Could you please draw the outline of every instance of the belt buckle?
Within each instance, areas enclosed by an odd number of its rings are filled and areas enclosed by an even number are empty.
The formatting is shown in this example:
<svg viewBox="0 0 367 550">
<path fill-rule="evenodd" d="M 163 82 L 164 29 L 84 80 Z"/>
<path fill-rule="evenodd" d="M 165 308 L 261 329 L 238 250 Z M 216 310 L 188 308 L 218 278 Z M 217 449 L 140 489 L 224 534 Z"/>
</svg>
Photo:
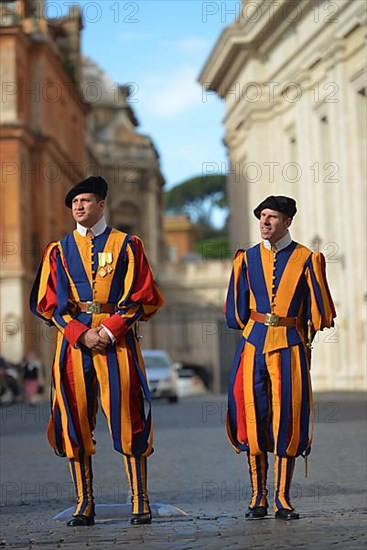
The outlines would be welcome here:
<svg viewBox="0 0 367 550">
<path fill-rule="evenodd" d="M 280 317 L 278 315 L 271 313 L 266 313 L 265 316 L 265 320 L 264 324 L 267 326 L 270 326 L 275 327 L 279 326 Z"/>
<path fill-rule="evenodd" d="M 95 314 L 93 313 L 100 314 L 101 312 L 101 303 L 97 301 L 87 301 L 87 306 L 86 313 L 91 314 Z"/>
</svg>

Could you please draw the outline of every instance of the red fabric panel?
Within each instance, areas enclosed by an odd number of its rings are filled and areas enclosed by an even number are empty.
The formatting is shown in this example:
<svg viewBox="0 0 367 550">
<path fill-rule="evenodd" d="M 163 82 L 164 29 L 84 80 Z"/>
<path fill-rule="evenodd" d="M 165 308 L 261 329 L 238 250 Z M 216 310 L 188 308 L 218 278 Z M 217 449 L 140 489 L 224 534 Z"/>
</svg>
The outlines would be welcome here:
<svg viewBox="0 0 367 550">
<path fill-rule="evenodd" d="M 128 328 L 127 324 L 123 318 L 119 314 L 115 313 L 109 318 L 103 321 L 103 325 L 110 330 L 113 335 L 117 341 L 127 332 Z"/>
<path fill-rule="evenodd" d="M 50 254 L 50 269 L 47 287 L 45 294 L 42 299 L 39 303 L 37 308 L 40 313 L 46 312 L 54 309 L 57 305 L 56 280 L 56 255 L 57 247 L 55 247 Z M 45 256 L 47 251 L 46 249 L 42 262 L 45 262 Z"/>
<path fill-rule="evenodd" d="M 89 329 L 88 327 L 79 321 L 75 319 L 70 322 L 67 325 L 65 329 L 64 334 L 65 337 L 72 346 L 74 346 L 77 342 L 80 336 Z"/>
<path fill-rule="evenodd" d="M 135 274 L 136 278 L 133 286 L 133 290 L 130 296 L 130 300 L 134 303 L 149 304 L 154 305 L 156 302 L 154 291 L 155 285 L 153 275 L 146 257 L 144 251 L 141 241 L 137 237 L 133 237 L 136 248 L 135 257 Z"/>
<path fill-rule="evenodd" d="M 77 401 L 75 391 L 75 384 L 73 374 L 73 369 L 71 355 L 71 349 L 67 347 L 66 356 L 66 362 L 62 377 L 62 381 L 65 391 L 71 414 L 73 421 L 74 426 L 79 442 L 83 441 L 79 422 Z"/>
</svg>

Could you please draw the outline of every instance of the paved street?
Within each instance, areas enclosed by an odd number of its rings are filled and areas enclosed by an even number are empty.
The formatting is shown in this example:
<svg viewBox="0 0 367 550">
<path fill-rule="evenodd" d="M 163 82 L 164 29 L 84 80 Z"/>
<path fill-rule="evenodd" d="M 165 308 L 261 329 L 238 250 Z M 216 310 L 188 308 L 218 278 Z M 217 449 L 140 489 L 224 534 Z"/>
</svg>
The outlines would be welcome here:
<svg viewBox="0 0 367 550">
<path fill-rule="evenodd" d="M 155 432 L 155 452 L 149 461 L 150 471 L 150 498 L 153 503 L 171 504 L 185 511 L 189 515 L 170 518 L 158 517 L 151 526 L 131 527 L 126 519 L 97 522 L 94 527 L 73 529 L 51 517 L 73 504 L 73 492 L 65 459 L 56 458 L 48 447 L 44 433 L 48 415 L 48 403 L 33 407 L 22 405 L 0 408 L 1 442 L 1 526 L 0 546 L 7 548 L 53 549 L 57 548 L 104 549 L 119 547 L 136 548 L 144 543 L 144 548 L 152 549 L 281 548 L 330 548 L 357 549 L 365 545 L 366 525 L 366 412 L 364 395 L 356 393 L 315 394 L 315 435 L 313 449 L 309 462 L 309 477 L 303 478 L 303 459 L 298 459 L 293 486 L 293 502 L 302 515 L 301 521 L 288 523 L 276 522 L 272 514 L 265 521 L 245 522 L 244 511 L 250 492 L 244 455 L 236 455 L 227 442 L 224 425 L 225 396 L 186 399 L 177 404 L 154 403 Z M 94 458 L 95 490 L 97 503 L 125 503 L 127 498 L 127 486 L 121 458 L 112 448 L 104 418 L 100 415 L 97 433 L 97 454 Z M 270 468 L 270 487 L 272 483 L 272 472 Z"/>
</svg>

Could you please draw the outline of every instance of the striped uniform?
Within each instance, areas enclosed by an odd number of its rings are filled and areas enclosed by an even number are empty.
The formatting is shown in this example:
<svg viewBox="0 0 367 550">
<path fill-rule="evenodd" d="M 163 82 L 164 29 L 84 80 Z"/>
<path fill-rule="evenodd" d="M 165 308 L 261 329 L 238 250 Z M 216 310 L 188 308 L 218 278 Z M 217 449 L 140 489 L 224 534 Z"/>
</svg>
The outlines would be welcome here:
<svg viewBox="0 0 367 550">
<path fill-rule="evenodd" d="M 93 238 L 84 237 L 76 229 L 60 241 L 51 243 L 46 249 L 31 294 L 31 308 L 33 313 L 59 329 L 53 366 L 53 385 L 55 389 L 51 416 L 48 427 L 48 440 L 57 455 L 69 457 L 72 476 L 77 489 L 78 509 L 92 502 L 90 496 L 92 474 L 89 457 L 96 452 L 93 438 L 98 404 L 97 395 L 99 389 L 103 411 L 106 416 L 115 449 L 138 464 L 132 469 L 140 474 L 139 486 L 145 488 L 140 473 L 146 469 L 140 466 L 141 461 L 153 452 L 152 440 L 151 399 L 139 343 L 132 329 L 137 320 L 148 321 L 163 304 L 164 300 L 155 282 L 141 242 L 137 237 L 107 227 L 102 234 Z M 89 328 L 95 328 L 103 324 L 115 337 L 116 342 L 107 346 L 105 352 L 95 352 L 76 345 L 78 338 Z M 95 301 L 115 304 L 115 313 L 88 313 L 79 311 L 77 302 Z M 102 271 L 99 263 L 100 253 L 109 253 L 108 272 Z M 142 503 L 146 497 L 142 488 L 141 495 Z M 131 467 L 126 469 L 130 480 Z"/>
<path fill-rule="evenodd" d="M 264 505 L 266 498 L 267 451 L 276 454 L 275 473 L 276 495 L 275 509 L 291 507 L 289 501 L 289 488 L 294 466 L 294 457 L 310 453 L 312 437 L 310 426 L 310 416 L 313 407 L 310 374 L 310 352 L 306 345 L 307 341 L 308 319 L 312 322 L 311 330 L 313 337 L 316 331 L 333 326 L 333 319 L 336 315 L 326 280 L 324 256 L 292 241 L 289 245 L 275 253 L 269 250 L 261 243 L 245 251 L 239 249 L 234 259 L 225 308 L 228 327 L 242 330 L 242 335 L 233 361 L 228 395 L 227 432 L 232 444 L 237 452 L 247 451 L 251 477 L 253 481 L 253 497 L 250 507 Z M 282 317 L 297 317 L 296 326 L 267 326 L 250 318 L 251 311 L 265 314 L 270 312 Z"/>
</svg>

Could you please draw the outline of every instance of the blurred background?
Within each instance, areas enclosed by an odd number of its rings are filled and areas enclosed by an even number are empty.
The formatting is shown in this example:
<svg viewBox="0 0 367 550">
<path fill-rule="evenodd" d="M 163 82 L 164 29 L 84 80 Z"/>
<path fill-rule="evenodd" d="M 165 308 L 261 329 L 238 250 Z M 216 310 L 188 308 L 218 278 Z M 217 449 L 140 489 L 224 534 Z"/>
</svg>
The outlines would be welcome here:
<svg viewBox="0 0 367 550">
<path fill-rule="evenodd" d="M 233 256 L 237 248 L 246 248 L 259 240 L 257 222 L 251 211 L 268 194 L 288 194 L 298 201 L 298 212 L 291 229 L 293 239 L 325 254 L 328 276 L 338 315 L 335 328 L 319 335 L 314 347 L 312 377 L 317 390 L 363 390 L 366 386 L 366 3 L 361 0 L 241 1 L 234 2 L 178 1 L 79 1 L 20 0 L 0 2 L 1 150 L 1 346 L 0 387 L 14 386 L 16 377 L 25 384 L 15 397 L 34 401 L 48 389 L 56 334 L 30 314 L 28 303 L 30 289 L 45 246 L 73 229 L 73 221 L 63 202 L 67 190 L 87 175 L 102 175 L 110 183 L 106 214 L 110 225 L 142 237 L 157 279 L 167 297 L 167 305 L 151 323 L 141 328 L 144 348 L 162 349 L 186 369 L 186 378 L 198 376 L 208 391 L 225 392 L 238 334 L 226 328 L 222 312 Z"/>
</svg>

